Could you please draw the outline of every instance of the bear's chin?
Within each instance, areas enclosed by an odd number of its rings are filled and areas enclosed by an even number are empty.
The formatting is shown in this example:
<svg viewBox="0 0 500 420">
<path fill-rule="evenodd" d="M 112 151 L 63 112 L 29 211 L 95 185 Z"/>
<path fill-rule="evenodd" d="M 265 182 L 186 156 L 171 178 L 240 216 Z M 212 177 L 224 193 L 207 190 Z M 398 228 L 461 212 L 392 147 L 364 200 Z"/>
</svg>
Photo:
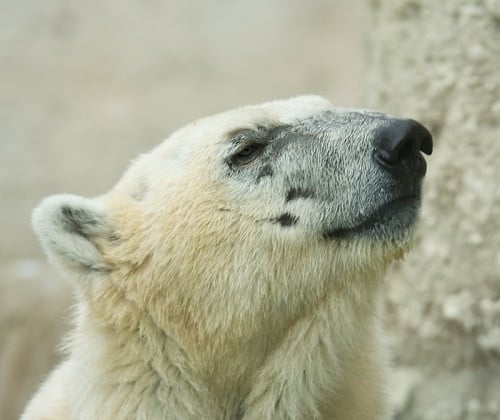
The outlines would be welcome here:
<svg viewBox="0 0 500 420">
<path fill-rule="evenodd" d="M 405 243 L 409 241 L 417 221 L 421 202 L 420 196 L 410 196 L 393 200 L 386 203 L 375 210 L 367 217 L 363 220 L 359 221 L 348 227 L 335 228 L 325 231 L 323 235 L 325 239 L 339 240 L 352 239 L 357 237 L 377 242 L 381 241 L 388 242 Z"/>
</svg>

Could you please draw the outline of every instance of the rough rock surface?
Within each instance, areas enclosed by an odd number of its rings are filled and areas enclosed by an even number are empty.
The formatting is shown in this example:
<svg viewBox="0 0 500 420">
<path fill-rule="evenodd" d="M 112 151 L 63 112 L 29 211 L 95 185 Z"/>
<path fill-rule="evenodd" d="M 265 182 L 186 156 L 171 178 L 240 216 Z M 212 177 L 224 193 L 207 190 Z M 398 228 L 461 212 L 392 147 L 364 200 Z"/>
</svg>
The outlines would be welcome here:
<svg viewBox="0 0 500 420">
<path fill-rule="evenodd" d="M 429 162 L 421 227 L 415 249 L 403 264 L 395 265 L 388 282 L 389 289 L 385 309 L 396 371 L 394 377 L 396 418 L 407 420 L 477 420 L 500 419 L 500 70 L 500 0 L 481 0 L 372 0 L 366 71 L 365 103 L 373 108 L 415 117 L 427 124 L 435 135 L 435 151 Z"/>
</svg>

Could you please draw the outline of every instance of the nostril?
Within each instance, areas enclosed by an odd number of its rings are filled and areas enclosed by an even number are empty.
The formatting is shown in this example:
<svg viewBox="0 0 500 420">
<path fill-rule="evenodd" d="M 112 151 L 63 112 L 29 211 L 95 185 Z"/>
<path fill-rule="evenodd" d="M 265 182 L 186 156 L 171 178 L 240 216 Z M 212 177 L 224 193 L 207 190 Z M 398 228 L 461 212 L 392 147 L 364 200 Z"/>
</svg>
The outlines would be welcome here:
<svg viewBox="0 0 500 420">
<path fill-rule="evenodd" d="M 410 159 L 416 155 L 419 151 L 418 142 L 416 142 L 410 138 L 406 138 L 401 144 L 399 148 L 395 152 L 395 162 L 402 162 Z"/>
</svg>

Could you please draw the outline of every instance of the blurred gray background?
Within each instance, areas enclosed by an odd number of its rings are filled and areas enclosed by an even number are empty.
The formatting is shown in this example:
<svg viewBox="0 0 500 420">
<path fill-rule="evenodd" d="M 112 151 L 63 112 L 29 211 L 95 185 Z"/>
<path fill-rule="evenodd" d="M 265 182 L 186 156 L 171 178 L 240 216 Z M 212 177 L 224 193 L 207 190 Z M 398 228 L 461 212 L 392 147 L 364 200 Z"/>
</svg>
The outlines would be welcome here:
<svg viewBox="0 0 500 420">
<path fill-rule="evenodd" d="M 106 192 L 138 153 L 149 150 L 176 129 L 197 118 L 237 106 L 306 93 L 322 94 L 339 106 L 365 107 L 422 120 L 434 133 L 435 151 L 429 161 L 421 223 L 415 248 L 404 263 L 394 264 L 388 276 L 383 312 L 392 360 L 390 395 L 395 411 L 393 420 L 500 420 L 500 0 L 280 0 L 268 1 L 120 0 L 79 2 L 71 0 L 0 0 L 0 420 L 14 420 L 36 387 L 58 359 L 57 345 L 67 326 L 71 296 L 70 285 L 50 269 L 30 228 L 30 211 L 43 196 L 64 192 L 90 196 Z"/>
</svg>

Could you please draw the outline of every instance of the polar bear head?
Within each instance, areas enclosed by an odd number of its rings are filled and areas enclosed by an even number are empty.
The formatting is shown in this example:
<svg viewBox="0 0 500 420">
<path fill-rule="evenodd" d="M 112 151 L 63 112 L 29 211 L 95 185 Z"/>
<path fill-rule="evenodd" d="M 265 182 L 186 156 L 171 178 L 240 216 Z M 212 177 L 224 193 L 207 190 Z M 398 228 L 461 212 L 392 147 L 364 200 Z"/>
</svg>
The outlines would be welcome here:
<svg viewBox="0 0 500 420">
<path fill-rule="evenodd" d="M 294 314 L 320 301 L 327 293 L 351 293 L 359 297 L 364 289 L 377 281 L 388 262 L 406 250 L 410 242 L 420 204 L 421 185 L 426 168 L 421 152 L 431 154 L 432 142 L 429 132 L 417 122 L 373 112 L 335 108 L 322 97 L 306 96 L 242 108 L 199 120 L 178 131 L 151 152 L 139 157 L 109 193 L 93 199 L 64 195 L 49 197 L 33 212 L 34 228 L 49 256 L 63 271 L 76 279 L 89 311 L 98 318 L 125 328 L 136 328 L 146 317 L 181 340 L 188 336 L 202 343 L 202 339 L 232 327 L 241 335 L 282 318 L 293 318 Z"/>
</svg>

